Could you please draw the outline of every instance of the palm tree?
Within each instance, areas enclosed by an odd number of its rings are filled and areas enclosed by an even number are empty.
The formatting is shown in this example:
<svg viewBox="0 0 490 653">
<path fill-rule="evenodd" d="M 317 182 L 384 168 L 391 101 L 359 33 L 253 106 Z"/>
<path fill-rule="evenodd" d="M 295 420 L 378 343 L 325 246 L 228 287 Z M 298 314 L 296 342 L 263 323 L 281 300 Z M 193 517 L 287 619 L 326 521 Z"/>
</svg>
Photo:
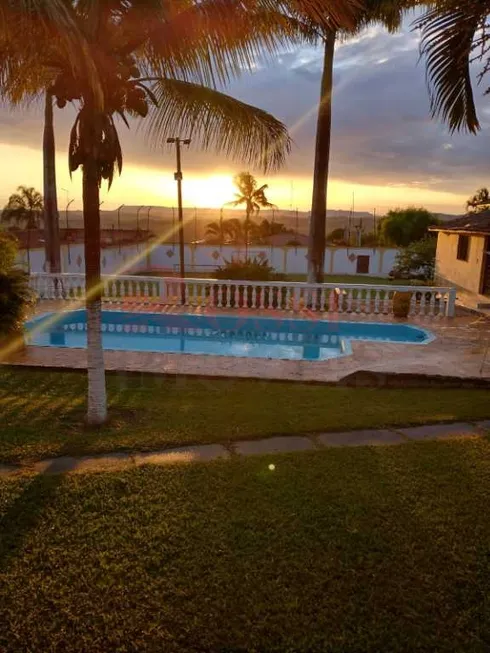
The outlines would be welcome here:
<svg viewBox="0 0 490 653">
<path fill-rule="evenodd" d="M 354 35 L 369 24 L 380 22 L 392 32 L 399 27 L 404 9 L 416 4 L 410 0 L 365 0 L 362 11 L 357 14 L 354 24 L 343 30 L 330 26 L 321 30 L 324 45 L 323 69 L 317 121 L 311 216 L 310 223 L 308 255 L 308 282 L 313 283 L 323 283 L 326 237 L 327 187 L 328 183 L 330 154 L 334 56 L 336 40 L 339 36 L 343 38 Z"/>
<path fill-rule="evenodd" d="M 186 132 L 205 148 L 213 145 L 219 151 L 261 166 L 265 169 L 279 167 L 289 148 L 289 140 L 284 126 L 267 113 L 244 104 L 199 83 L 226 82 L 230 75 L 253 63 L 253 56 L 264 46 L 270 52 L 276 51 L 278 45 L 309 33 L 298 17 L 342 25 L 352 23 L 354 0 L 346 0 L 340 5 L 332 0 L 251 0 L 223 3 L 219 0 L 183 0 L 177 5 L 169 0 L 149 3 L 115 1 L 110 5 L 79 0 L 69 11 L 76 14 L 78 30 L 88 56 L 81 59 L 83 65 L 72 66 L 64 51 L 55 50 L 59 39 L 53 39 L 45 52 L 35 48 L 22 53 L 22 61 L 28 61 L 29 69 L 49 66 L 56 75 L 50 90 L 61 108 L 70 100 L 79 108 L 70 136 L 69 153 L 70 172 L 82 167 L 83 187 L 87 320 L 88 422 L 94 424 L 104 422 L 107 414 L 104 367 L 100 325 L 101 313 L 99 188 L 102 180 L 107 180 L 110 187 L 116 169 L 122 169 L 122 153 L 115 121 L 117 115 L 127 124 L 127 116 L 149 117 L 149 130 L 155 140 L 162 141 L 170 133 Z"/>
<path fill-rule="evenodd" d="M 217 243 L 223 246 L 227 239 L 232 241 L 233 235 L 233 230 L 231 220 L 220 220 L 218 221 L 210 222 L 206 227 L 206 239 L 210 242 Z"/>
<path fill-rule="evenodd" d="M 24 228 L 27 232 L 27 267 L 29 275 L 31 268 L 31 258 L 30 254 L 31 246 L 31 230 L 36 229 L 40 229 L 43 221 L 44 207 L 42 195 L 32 187 L 19 186 L 16 193 L 12 194 L 2 212 L 1 221 L 5 223 L 15 224 L 19 228 Z"/>
<path fill-rule="evenodd" d="M 43 166 L 44 188 L 44 210 L 45 244 L 46 261 L 48 265 L 48 271 L 52 273 L 61 273 L 60 233 L 59 228 L 59 218 L 57 198 L 54 124 L 53 109 L 53 96 L 49 89 L 45 93 L 44 127 L 43 140 Z"/>
<path fill-rule="evenodd" d="M 490 195 L 489 190 L 485 187 L 478 190 L 474 195 L 467 200 L 466 205 L 468 212 L 479 213 L 490 209 Z"/>
<path fill-rule="evenodd" d="M 481 69 L 477 79 L 480 83 L 486 78 L 490 70 L 489 36 L 487 28 L 487 21 L 490 14 L 490 0 L 466 0 L 462 2 L 455 0 L 438 0 L 430 6 L 430 9 L 414 24 L 422 30 L 421 51 L 426 60 L 432 115 L 440 118 L 448 124 L 450 131 L 468 131 L 475 134 L 480 128 L 475 105 L 470 68 L 470 64 L 474 62 L 481 64 Z"/>
<path fill-rule="evenodd" d="M 258 187 L 258 183 L 254 176 L 248 172 L 242 172 L 234 177 L 234 183 L 238 191 L 235 195 L 236 199 L 228 203 L 229 206 L 237 207 L 245 205 L 246 217 L 244 223 L 245 258 L 248 259 L 248 245 L 250 232 L 256 225 L 251 221 L 251 216 L 259 213 L 262 208 L 275 208 L 275 205 L 269 202 L 266 196 L 265 192 L 268 188 L 267 184 Z"/>
<path fill-rule="evenodd" d="M 28 187 L 22 185 L 17 188 L 17 192 L 10 196 L 8 202 L 2 211 L 1 220 L 5 223 L 14 223 L 17 227 L 29 230 L 41 228 L 43 221 L 44 204 L 42 195 L 32 187 Z"/>
</svg>

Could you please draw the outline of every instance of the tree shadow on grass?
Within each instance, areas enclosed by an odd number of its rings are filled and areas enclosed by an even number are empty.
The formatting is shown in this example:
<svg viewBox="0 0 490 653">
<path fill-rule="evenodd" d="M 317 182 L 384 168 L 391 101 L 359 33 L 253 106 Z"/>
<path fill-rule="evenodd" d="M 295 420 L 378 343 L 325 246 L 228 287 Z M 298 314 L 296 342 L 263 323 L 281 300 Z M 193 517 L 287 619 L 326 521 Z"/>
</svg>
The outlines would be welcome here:
<svg viewBox="0 0 490 653">
<path fill-rule="evenodd" d="M 64 474 L 50 474 L 53 463 L 43 473 L 35 475 L 7 510 L 0 520 L 0 571 L 5 571 L 11 560 L 20 553 L 28 536 L 36 527 L 41 519 L 44 512 L 52 501 L 64 482 Z"/>
</svg>

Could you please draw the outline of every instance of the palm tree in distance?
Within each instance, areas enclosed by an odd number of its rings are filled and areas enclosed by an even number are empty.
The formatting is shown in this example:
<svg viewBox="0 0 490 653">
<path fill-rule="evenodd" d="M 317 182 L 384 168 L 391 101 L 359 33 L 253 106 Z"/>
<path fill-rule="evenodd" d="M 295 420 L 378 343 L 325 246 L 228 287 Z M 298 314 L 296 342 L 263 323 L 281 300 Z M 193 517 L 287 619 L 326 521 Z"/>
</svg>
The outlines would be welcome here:
<svg viewBox="0 0 490 653">
<path fill-rule="evenodd" d="M 234 183 L 238 191 L 235 195 L 236 199 L 227 204 L 234 207 L 245 206 L 246 215 L 243 227 L 244 234 L 243 234 L 245 246 L 245 259 L 248 259 L 248 248 L 250 232 L 256 227 L 255 223 L 251 220 L 252 216 L 258 214 L 262 208 L 276 208 L 275 205 L 268 201 L 265 192 L 268 188 L 267 183 L 259 187 L 256 179 L 250 172 L 242 172 L 234 177 Z"/>
<path fill-rule="evenodd" d="M 27 268 L 29 275 L 31 268 L 31 231 L 42 227 L 44 212 L 44 205 L 42 195 L 32 187 L 21 186 L 17 188 L 17 193 L 12 194 L 2 212 L 1 221 L 7 224 L 13 224 L 18 228 L 25 229 L 27 233 L 27 238 L 26 242 L 27 250 Z"/>
<path fill-rule="evenodd" d="M 233 238 L 233 231 L 231 223 L 230 225 L 230 220 L 226 219 L 227 220 L 214 221 L 206 225 L 205 237 L 208 242 L 221 245 L 225 244 L 227 240 L 231 241 Z"/>
<path fill-rule="evenodd" d="M 326 239 L 327 187 L 328 183 L 330 156 L 334 54 L 337 37 L 346 38 L 354 35 L 369 24 L 381 22 L 389 31 L 395 31 L 400 26 L 403 10 L 415 4 L 414 0 L 366 0 L 361 11 L 357 15 L 355 23 L 346 29 L 340 30 L 332 26 L 322 31 L 324 45 L 323 68 L 317 123 L 311 216 L 310 222 L 308 256 L 308 283 L 323 283 Z"/>
<path fill-rule="evenodd" d="M 467 200 L 466 205 L 467 211 L 471 213 L 479 213 L 490 209 L 490 195 L 489 190 L 485 187 L 478 190 L 474 195 Z"/>
<path fill-rule="evenodd" d="M 17 192 L 11 195 L 7 203 L 2 212 L 1 218 L 2 222 L 9 224 L 13 224 L 19 228 L 30 230 L 35 229 L 40 229 L 43 223 L 44 204 L 42 195 L 34 188 L 21 185 L 17 188 Z"/>
</svg>

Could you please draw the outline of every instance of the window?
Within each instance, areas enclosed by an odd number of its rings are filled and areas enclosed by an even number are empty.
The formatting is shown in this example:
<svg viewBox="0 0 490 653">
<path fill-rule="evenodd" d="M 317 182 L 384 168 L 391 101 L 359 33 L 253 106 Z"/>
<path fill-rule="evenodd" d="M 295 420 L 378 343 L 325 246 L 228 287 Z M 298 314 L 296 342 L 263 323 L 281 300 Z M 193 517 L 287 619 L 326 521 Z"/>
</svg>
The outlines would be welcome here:
<svg viewBox="0 0 490 653">
<path fill-rule="evenodd" d="M 366 255 L 359 255 L 357 258 L 357 267 L 356 272 L 359 274 L 368 274 L 369 272 L 370 256 Z"/>
<path fill-rule="evenodd" d="M 458 239 L 457 256 L 457 260 L 468 261 L 469 247 L 470 237 L 466 235 L 459 235 Z"/>
</svg>

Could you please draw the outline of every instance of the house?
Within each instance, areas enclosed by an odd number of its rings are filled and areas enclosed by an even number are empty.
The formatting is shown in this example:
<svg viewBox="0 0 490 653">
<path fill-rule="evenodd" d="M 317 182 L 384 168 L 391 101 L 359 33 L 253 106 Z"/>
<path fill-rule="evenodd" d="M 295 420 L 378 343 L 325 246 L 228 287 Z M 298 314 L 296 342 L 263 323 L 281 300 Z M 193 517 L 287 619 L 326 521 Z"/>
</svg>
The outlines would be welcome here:
<svg viewBox="0 0 490 653">
<path fill-rule="evenodd" d="M 438 283 L 452 285 L 475 294 L 490 295 L 490 211 L 485 211 L 480 213 L 470 214 L 430 228 L 430 230 L 438 233 L 436 260 L 436 279 Z"/>
</svg>

